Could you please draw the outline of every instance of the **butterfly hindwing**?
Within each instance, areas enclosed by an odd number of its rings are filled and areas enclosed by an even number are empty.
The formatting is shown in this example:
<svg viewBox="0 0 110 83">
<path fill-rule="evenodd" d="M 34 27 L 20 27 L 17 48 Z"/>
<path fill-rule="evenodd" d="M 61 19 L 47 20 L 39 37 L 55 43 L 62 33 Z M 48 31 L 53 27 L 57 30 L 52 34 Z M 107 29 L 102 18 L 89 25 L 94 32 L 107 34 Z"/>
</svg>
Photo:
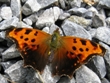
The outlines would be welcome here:
<svg viewBox="0 0 110 83">
<path fill-rule="evenodd" d="M 42 31 L 34 29 L 24 28 L 13 28 L 10 32 L 9 30 L 7 36 L 13 39 L 14 39 L 17 44 L 18 48 L 20 51 L 22 55 L 21 55 L 24 61 L 24 66 L 30 66 L 34 68 L 34 69 L 39 71 L 42 72 L 47 63 L 49 50 L 50 50 L 49 46 L 49 42 L 48 41 L 50 37 L 50 35 Z"/>
<path fill-rule="evenodd" d="M 92 56 L 99 54 L 97 55 L 101 55 L 103 56 L 105 52 L 105 48 L 104 48 L 100 45 L 89 40 L 83 39 L 76 37 L 61 37 L 60 41 L 59 39 L 60 46 L 59 44 L 59 48 L 58 48 L 53 52 L 55 53 L 54 56 L 52 64 L 52 74 L 55 75 L 66 75 L 70 77 L 72 77 L 73 74 L 75 70 L 81 66 L 83 64 L 90 60 L 90 58 L 94 57 Z"/>
</svg>

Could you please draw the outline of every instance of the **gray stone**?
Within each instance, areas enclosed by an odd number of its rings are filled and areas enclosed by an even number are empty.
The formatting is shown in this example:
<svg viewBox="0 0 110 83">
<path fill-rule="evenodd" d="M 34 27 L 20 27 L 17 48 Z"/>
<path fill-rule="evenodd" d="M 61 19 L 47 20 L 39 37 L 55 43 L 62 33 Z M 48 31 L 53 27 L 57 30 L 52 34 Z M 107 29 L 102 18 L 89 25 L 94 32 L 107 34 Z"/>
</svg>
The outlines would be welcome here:
<svg viewBox="0 0 110 83">
<path fill-rule="evenodd" d="M 2 17 L 0 15 L 0 21 L 2 21 Z"/>
<path fill-rule="evenodd" d="M 1 64 L 4 70 L 7 69 L 16 62 L 16 60 L 12 60 L 12 61 L 1 62 Z"/>
<path fill-rule="evenodd" d="M 1 10 L 1 17 L 4 19 L 8 19 L 12 17 L 12 12 L 10 7 L 2 7 Z"/>
<path fill-rule="evenodd" d="M 106 70 L 105 63 L 103 57 L 99 56 L 95 57 L 88 63 L 90 64 L 87 64 L 89 67 L 90 68 L 101 78 L 104 78 L 106 74 Z"/>
<path fill-rule="evenodd" d="M 67 0 L 70 5 L 72 8 L 76 7 L 80 7 L 81 5 L 82 0 Z"/>
<path fill-rule="evenodd" d="M 56 83 L 60 77 L 54 76 L 56 77 L 52 77 L 51 71 L 49 66 L 46 66 L 42 75 L 41 75 L 43 79 L 45 82 L 46 83 Z"/>
<path fill-rule="evenodd" d="M 100 0 L 98 6 L 98 8 L 106 8 L 110 9 L 110 0 Z"/>
<path fill-rule="evenodd" d="M 1 39 L 5 39 L 6 37 L 6 32 L 5 31 L 1 31 L 0 33 L 0 37 Z"/>
<path fill-rule="evenodd" d="M 21 13 L 22 9 L 21 11 L 21 5 L 20 0 L 11 0 L 11 7 L 13 15 L 14 16 L 19 17 Z"/>
<path fill-rule="evenodd" d="M 92 5 L 89 9 L 88 7 L 88 11 L 89 11 L 93 12 L 93 16 L 94 15 L 98 14 L 98 10 L 94 7 Z"/>
<path fill-rule="evenodd" d="M 9 4 L 10 0 L 0 0 L 0 2 L 8 2 Z"/>
<path fill-rule="evenodd" d="M 5 77 L 0 74 L 0 83 L 9 83 Z"/>
<path fill-rule="evenodd" d="M 11 66 L 7 69 L 5 71 L 6 74 L 8 74 L 12 81 L 16 83 L 25 83 L 23 82 L 30 83 L 41 83 L 37 78 L 35 74 L 35 71 L 32 69 L 27 68 L 23 68 L 23 61 L 19 61 L 17 62 Z"/>
<path fill-rule="evenodd" d="M 59 20 L 63 20 L 69 17 L 71 15 L 68 13 L 61 13 L 59 17 Z"/>
<path fill-rule="evenodd" d="M 7 61 L 6 60 L 15 58 L 20 56 L 20 54 L 18 50 L 16 49 L 16 45 L 14 43 L 12 46 L 3 52 L 1 53 L 3 61 Z"/>
<path fill-rule="evenodd" d="M 93 20 L 82 18 L 84 17 L 74 16 L 76 15 L 71 15 L 67 20 L 71 21 L 72 22 L 77 23 L 79 25 L 83 26 L 85 28 L 91 25 L 92 21 Z"/>
<path fill-rule="evenodd" d="M 39 4 L 40 4 L 42 8 L 44 8 L 52 4 L 57 3 L 58 3 L 58 0 L 37 0 Z"/>
<path fill-rule="evenodd" d="M 29 20 L 33 23 L 32 24 L 36 22 L 38 18 L 37 14 L 35 14 L 37 13 L 33 14 L 23 19 L 23 21 L 27 23 L 28 25 L 27 21 Z"/>
<path fill-rule="evenodd" d="M 83 66 L 76 71 L 76 83 L 101 83 L 100 78 L 91 70 L 87 67 L 83 65 Z"/>
<path fill-rule="evenodd" d="M 73 14 L 81 16 L 85 14 L 88 10 L 84 8 L 73 8 L 67 11 L 71 14 Z"/>
<path fill-rule="evenodd" d="M 65 0 L 59 0 L 59 3 L 62 9 L 66 9 L 66 7 Z"/>
<path fill-rule="evenodd" d="M 110 17 L 106 18 L 107 27 L 108 26 L 110 26 Z"/>
<path fill-rule="evenodd" d="M 103 78 L 102 81 L 102 83 L 110 83 L 106 78 Z"/>
<path fill-rule="evenodd" d="M 0 30 L 3 30 L 8 28 L 12 26 L 15 26 L 16 27 L 19 19 L 16 17 L 12 17 L 12 18 L 5 20 L 0 23 Z"/>
<path fill-rule="evenodd" d="M 23 3 L 24 3 L 28 0 L 21 0 L 22 2 Z"/>
<path fill-rule="evenodd" d="M 65 34 L 65 35 L 70 36 L 74 36 L 83 38 L 87 39 L 91 39 L 91 36 L 88 31 L 87 31 L 81 26 L 73 22 L 67 20 L 66 19 L 62 25 L 62 28 Z"/>
<path fill-rule="evenodd" d="M 92 19 L 92 26 L 96 28 L 103 26 L 107 26 L 106 25 L 104 16 L 100 14 L 96 14 Z"/>
<path fill-rule="evenodd" d="M 29 19 L 23 19 L 23 21 L 27 24 L 31 26 L 32 25 L 32 21 Z"/>
<path fill-rule="evenodd" d="M 110 28 L 106 27 L 101 27 L 97 28 L 95 36 L 96 38 L 110 45 L 110 34 L 109 30 L 110 32 Z"/>
<path fill-rule="evenodd" d="M 92 11 L 88 11 L 83 15 L 82 16 L 88 19 L 91 19 L 94 15 Z"/>
<path fill-rule="evenodd" d="M 60 8 L 56 7 L 55 7 L 48 9 L 44 11 L 42 15 L 41 14 L 36 23 L 37 28 L 38 27 L 50 26 L 50 25 L 55 23 L 55 22 L 58 18 L 61 13 L 62 12 Z"/>
<path fill-rule="evenodd" d="M 18 22 L 17 25 L 17 27 L 21 27 L 24 28 L 22 27 L 27 28 L 33 28 L 31 26 L 21 21 L 22 22 Z"/>
<path fill-rule="evenodd" d="M 38 11 L 41 7 L 41 5 L 36 1 L 38 0 L 27 0 L 25 4 L 23 5 L 22 10 L 23 14 L 25 15 L 29 15 L 33 13 Z"/>
</svg>

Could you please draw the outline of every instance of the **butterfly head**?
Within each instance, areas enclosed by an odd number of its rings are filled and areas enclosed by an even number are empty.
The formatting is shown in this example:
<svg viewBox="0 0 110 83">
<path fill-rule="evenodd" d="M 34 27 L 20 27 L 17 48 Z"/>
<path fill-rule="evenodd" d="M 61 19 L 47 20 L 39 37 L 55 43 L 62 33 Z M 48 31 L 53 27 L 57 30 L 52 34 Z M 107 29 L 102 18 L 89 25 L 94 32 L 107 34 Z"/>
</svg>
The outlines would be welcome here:
<svg viewBox="0 0 110 83">
<path fill-rule="evenodd" d="M 57 48 L 59 46 L 60 34 L 59 29 L 57 28 L 52 35 L 51 40 L 51 44 L 50 44 L 52 48 Z"/>
</svg>

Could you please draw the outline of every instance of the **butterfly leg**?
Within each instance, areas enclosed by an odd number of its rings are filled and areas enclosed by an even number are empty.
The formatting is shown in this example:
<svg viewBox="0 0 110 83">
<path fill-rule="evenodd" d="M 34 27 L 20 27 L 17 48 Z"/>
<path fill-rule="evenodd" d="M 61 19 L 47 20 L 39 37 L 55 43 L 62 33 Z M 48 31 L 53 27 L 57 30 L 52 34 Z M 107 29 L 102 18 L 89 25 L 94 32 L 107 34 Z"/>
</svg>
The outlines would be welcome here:
<svg viewBox="0 0 110 83">
<path fill-rule="evenodd" d="M 37 71 L 37 73 L 42 83 L 45 83 L 42 77 L 43 76 L 41 76 L 39 71 Z"/>
</svg>

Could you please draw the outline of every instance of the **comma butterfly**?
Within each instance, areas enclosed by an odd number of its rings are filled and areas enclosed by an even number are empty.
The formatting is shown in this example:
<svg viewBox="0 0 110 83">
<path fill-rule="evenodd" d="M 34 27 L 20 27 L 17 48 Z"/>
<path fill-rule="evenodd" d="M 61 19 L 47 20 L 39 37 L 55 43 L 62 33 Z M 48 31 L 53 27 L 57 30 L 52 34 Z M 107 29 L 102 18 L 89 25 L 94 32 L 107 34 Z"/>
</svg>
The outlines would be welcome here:
<svg viewBox="0 0 110 83">
<path fill-rule="evenodd" d="M 42 72 L 44 69 L 47 63 L 50 62 L 51 64 L 52 71 L 51 71 L 53 75 L 65 75 L 71 77 L 73 76 L 73 74 L 77 68 L 78 68 L 83 64 L 90 60 L 94 55 L 98 55 L 103 56 L 106 51 L 105 48 L 98 44 L 89 40 L 81 38 L 69 36 L 60 36 L 59 30 L 57 29 L 54 31 L 52 35 L 49 34 L 40 30 L 35 29 L 23 28 L 12 28 L 11 30 L 7 32 L 7 37 L 11 38 L 16 41 L 14 42 L 17 43 L 18 48 L 21 53 L 21 55 L 24 60 L 24 65 L 25 67 L 29 66 L 40 72 Z M 51 61 L 49 61 L 49 58 L 51 55 L 52 57 Z"/>
</svg>

